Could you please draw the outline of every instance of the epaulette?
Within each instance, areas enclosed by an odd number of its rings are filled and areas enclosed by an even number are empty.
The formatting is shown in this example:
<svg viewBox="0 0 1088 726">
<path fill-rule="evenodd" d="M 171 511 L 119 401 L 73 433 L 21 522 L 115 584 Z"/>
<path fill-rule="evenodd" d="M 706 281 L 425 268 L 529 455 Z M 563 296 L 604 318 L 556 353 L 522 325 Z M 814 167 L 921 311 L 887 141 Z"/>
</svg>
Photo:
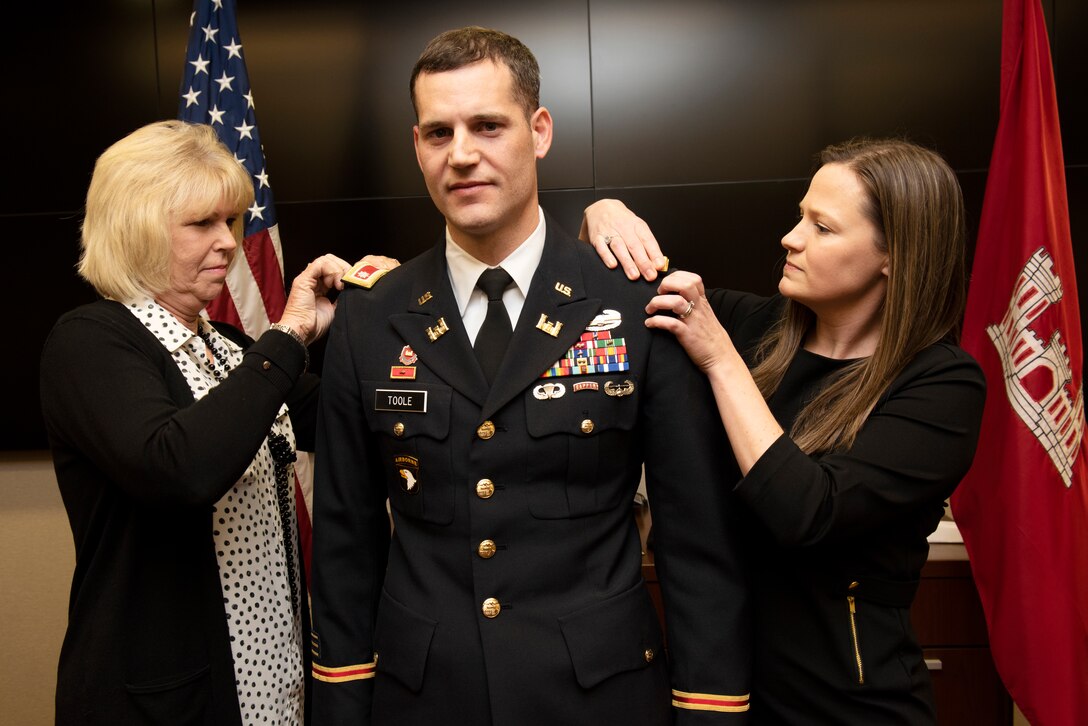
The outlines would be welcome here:
<svg viewBox="0 0 1088 726">
<path fill-rule="evenodd" d="M 383 276 L 390 270 L 381 268 L 363 262 L 359 262 L 343 275 L 342 282 L 369 289 Z"/>
</svg>

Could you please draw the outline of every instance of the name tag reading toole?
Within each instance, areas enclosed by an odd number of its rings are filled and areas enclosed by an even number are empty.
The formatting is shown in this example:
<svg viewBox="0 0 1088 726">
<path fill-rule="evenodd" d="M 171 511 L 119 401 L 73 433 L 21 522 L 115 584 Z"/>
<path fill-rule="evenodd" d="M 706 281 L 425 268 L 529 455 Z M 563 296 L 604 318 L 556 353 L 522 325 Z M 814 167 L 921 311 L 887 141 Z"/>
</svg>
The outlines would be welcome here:
<svg viewBox="0 0 1088 726">
<path fill-rule="evenodd" d="M 382 411 L 409 412 L 425 413 L 427 409 L 427 391 L 423 390 L 383 389 L 377 389 L 375 393 L 375 411 Z"/>
</svg>

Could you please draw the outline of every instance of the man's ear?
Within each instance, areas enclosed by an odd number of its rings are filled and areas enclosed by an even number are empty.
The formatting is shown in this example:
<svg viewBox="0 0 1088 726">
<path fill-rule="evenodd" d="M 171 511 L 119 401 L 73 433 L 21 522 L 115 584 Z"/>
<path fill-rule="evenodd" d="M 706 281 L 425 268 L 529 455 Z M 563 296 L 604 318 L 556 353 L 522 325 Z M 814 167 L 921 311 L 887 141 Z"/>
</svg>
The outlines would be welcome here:
<svg viewBox="0 0 1088 726">
<path fill-rule="evenodd" d="M 422 162 L 419 151 L 420 135 L 420 130 L 418 125 L 414 125 L 412 130 L 413 136 L 413 143 L 418 165 L 422 171 Z"/>
<path fill-rule="evenodd" d="M 532 131 L 536 158 L 543 159 L 549 151 L 552 142 L 553 132 L 553 121 L 549 111 L 545 107 L 541 106 L 530 118 L 530 124 Z"/>
</svg>

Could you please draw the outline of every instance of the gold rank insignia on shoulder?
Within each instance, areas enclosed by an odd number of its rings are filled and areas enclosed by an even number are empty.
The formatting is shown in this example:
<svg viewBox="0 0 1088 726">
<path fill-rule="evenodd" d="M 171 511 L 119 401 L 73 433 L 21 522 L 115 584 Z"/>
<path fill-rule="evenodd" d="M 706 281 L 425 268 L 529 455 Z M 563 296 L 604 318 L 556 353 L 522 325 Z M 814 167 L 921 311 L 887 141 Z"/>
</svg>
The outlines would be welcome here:
<svg viewBox="0 0 1088 726">
<path fill-rule="evenodd" d="M 439 318 L 435 326 L 426 328 L 426 333 L 431 343 L 436 341 L 450 329 L 443 318 Z"/>
<path fill-rule="evenodd" d="M 535 327 L 540 330 L 556 338 L 565 324 L 559 321 L 551 322 L 548 319 L 546 314 L 542 313 Z"/>
<path fill-rule="evenodd" d="M 360 262 L 355 265 L 341 278 L 343 282 L 348 283 L 365 288 L 371 288 L 380 278 L 386 274 L 389 270 Z"/>
<path fill-rule="evenodd" d="M 604 391 L 608 396 L 617 397 L 622 397 L 630 395 L 635 391 L 635 383 L 629 379 L 625 379 L 622 383 L 616 383 L 609 381 L 604 384 Z"/>
<path fill-rule="evenodd" d="M 572 289 L 570 286 L 560 282 L 556 282 L 554 288 L 557 291 L 567 297 L 571 297 L 572 293 Z"/>
</svg>

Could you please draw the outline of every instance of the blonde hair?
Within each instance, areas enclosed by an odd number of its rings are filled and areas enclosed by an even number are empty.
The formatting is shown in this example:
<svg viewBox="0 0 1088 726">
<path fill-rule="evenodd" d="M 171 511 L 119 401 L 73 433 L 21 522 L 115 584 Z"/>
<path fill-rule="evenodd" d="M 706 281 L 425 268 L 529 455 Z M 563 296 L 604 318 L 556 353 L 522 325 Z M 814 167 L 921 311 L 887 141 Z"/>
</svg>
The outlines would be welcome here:
<svg viewBox="0 0 1088 726">
<path fill-rule="evenodd" d="M 220 141 L 210 126 L 174 120 L 153 123 L 138 129 L 110 146 L 97 160 L 87 194 L 78 273 L 104 297 L 125 301 L 156 295 L 170 288 L 171 225 L 182 215 L 206 216 L 224 201 L 234 208 L 237 218 L 231 231 L 240 243 L 243 232 L 242 213 L 253 203 L 254 193 L 251 176 Z"/>
<path fill-rule="evenodd" d="M 888 282 L 881 314 L 880 336 L 873 356 L 846 366 L 799 412 L 789 433 L 806 454 L 848 449 L 881 395 L 916 354 L 939 341 L 957 342 L 966 299 L 965 216 L 962 193 L 954 172 L 938 154 L 915 144 L 897 139 L 857 139 L 823 149 L 819 157 L 820 165 L 839 164 L 853 171 L 866 191 L 863 212 L 880 233 L 876 246 L 889 257 Z M 768 332 L 757 349 L 753 376 L 765 399 L 771 397 L 816 320 L 812 311 L 789 299 L 778 323 Z"/>
</svg>

